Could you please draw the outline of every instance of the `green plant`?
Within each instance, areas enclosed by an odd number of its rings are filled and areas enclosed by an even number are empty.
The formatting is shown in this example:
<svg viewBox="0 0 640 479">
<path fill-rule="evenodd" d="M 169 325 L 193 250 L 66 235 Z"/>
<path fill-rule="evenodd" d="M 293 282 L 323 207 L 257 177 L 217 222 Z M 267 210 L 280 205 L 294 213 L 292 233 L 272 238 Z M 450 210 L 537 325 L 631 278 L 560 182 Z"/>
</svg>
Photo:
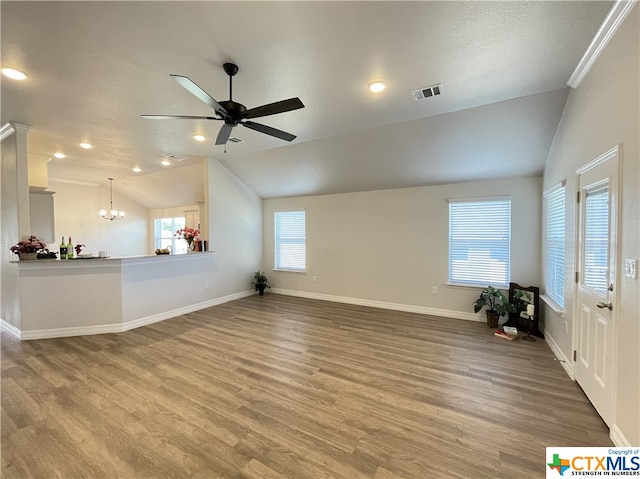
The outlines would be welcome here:
<svg viewBox="0 0 640 479">
<path fill-rule="evenodd" d="M 516 312 L 514 305 L 510 303 L 504 293 L 492 286 L 489 286 L 482 291 L 478 299 L 474 303 L 474 312 L 477 313 L 485 306 L 487 306 L 488 310 L 497 312 L 501 316 L 505 315 L 509 312 Z"/>
<path fill-rule="evenodd" d="M 254 283 L 256 291 L 259 291 L 260 289 L 264 290 L 264 288 L 270 288 L 267 283 L 268 283 L 268 280 L 266 276 L 263 272 L 259 271 L 258 271 L 254 273 Z"/>
</svg>

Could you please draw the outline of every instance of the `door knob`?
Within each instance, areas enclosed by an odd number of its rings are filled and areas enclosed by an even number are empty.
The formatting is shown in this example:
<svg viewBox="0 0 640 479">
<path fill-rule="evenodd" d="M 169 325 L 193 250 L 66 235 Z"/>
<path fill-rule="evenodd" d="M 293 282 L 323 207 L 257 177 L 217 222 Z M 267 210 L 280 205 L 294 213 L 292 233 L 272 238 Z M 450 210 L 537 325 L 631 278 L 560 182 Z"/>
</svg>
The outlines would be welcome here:
<svg viewBox="0 0 640 479">
<path fill-rule="evenodd" d="M 613 308 L 612 302 L 611 301 L 607 302 L 606 303 L 601 301 L 596 304 L 597 307 L 601 309 L 607 308 L 608 309 L 611 311 Z"/>
</svg>

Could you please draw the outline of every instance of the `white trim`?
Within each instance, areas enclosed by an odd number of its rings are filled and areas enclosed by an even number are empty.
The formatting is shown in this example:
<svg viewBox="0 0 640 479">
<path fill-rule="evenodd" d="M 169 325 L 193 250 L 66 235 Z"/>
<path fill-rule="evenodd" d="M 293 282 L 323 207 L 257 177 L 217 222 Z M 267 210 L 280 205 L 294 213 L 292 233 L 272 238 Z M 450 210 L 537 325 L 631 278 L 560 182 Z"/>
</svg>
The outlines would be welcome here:
<svg viewBox="0 0 640 479">
<path fill-rule="evenodd" d="M 1 324 L 14 334 L 21 340 L 29 340 L 53 338 L 123 332 L 179 316 L 189 313 L 250 296 L 255 293 L 252 289 L 228 295 L 203 302 L 183 307 L 157 314 L 133 320 L 118 324 L 111 324 L 50 329 L 35 330 L 29 331 L 21 331 L 3 320 Z"/>
<path fill-rule="evenodd" d="M 19 339 L 20 339 L 20 332 L 19 328 L 15 327 L 15 326 L 4 319 L 0 318 L 0 327 L 4 328 L 10 333 Z"/>
<path fill-rule="evenodd" d="M 551 349 L 557 360 L 561 365 L 570 378 L 575 381 L 574 372 L 573 361 L 566 357 L 560 347 L 545 328 L 544 333 L 545 341 Z"/>
<path fill-rule="evenodd" d="M 148 316 L 125 322 L 122 325 L 122 331 L 126 331 L 176 317 L 193 312 L 249 296 L 255 292 L 251 290 L 240 292 L 199 303 Z"/>
<path fill-rule="evenodd" d="M 615 423 L 610 430 L 610 437 L 612 441 L 616 447 L 632 447 L 631 443 L 622 433 Z"/>
<path fill-rule="evenodd" d="M 2 141 L 6 138 L 12 135 L 16 131 L 12 124 L 10 123 L 6 123 L 0 127 L 0 141 Z"/>
<path fill-rule="evenodd" d="M 309 292 L 277 288 L 272 288 L 270 292 L 277 294 L 327 301 L 357 305 L 398 311 L 415 313 L 457 319 L 479 322 L 486 322 L 486 317 L 480 314 L 441 309 L 411 305 L 348 297 Z"/>
<path fill-rule="evenodd" d="M 615 157 L 619 154 L 620 146 L 621 145 L 617 145 L 612 148 L 598 157 L 586 164 L 576 170 L 576 175 L 581 175 Z"/>
<path fill-rule="evenodd" d="M 638 0 L 617 0 L 611 9 L 595 35 L 576 68 L 567 82 L 567 85 L 574 89 L 578 88 L 583 79 L 588 73 L 590 69 L 633 7 Z"/>
<path fill-rule="evenodd" d="M 90 335 L 122 332 L 122 324 L 108 324 L 104 325 L 86 326 L 36 330 L 28 331 L 21 331 L 20 336 L 20 340 L 27 340 L 44 339 L 65 337 Z"/>
</svg>

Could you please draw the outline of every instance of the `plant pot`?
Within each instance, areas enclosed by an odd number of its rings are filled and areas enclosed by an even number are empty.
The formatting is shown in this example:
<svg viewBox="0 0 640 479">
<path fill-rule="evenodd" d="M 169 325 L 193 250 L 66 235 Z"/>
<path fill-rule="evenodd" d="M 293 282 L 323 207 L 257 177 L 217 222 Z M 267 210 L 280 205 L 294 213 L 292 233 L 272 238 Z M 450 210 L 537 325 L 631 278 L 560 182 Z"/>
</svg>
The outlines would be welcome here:
<svg viewBox="0 0 640 479">
<path fill-rule="evenodd" d="M 498 327 L 499 320 L 500 316 L 496 311 L 488 310 L 486 312 L 487 322 L 487 326 L 490 328 L 494 329 Z"/>
<path fill-rule="evenodd" d="M 29 261 L 36 260 L 37 253 L 35 252 L 31 253 L 18 253 L 18 254 L 20 261 Z"/>
<path fill-rule="evenodd" d="M 266 288 L 266 285 L 256 285 L 256 288 L 261 296 L 264 295 L 264 292 Z"/>
</svg>

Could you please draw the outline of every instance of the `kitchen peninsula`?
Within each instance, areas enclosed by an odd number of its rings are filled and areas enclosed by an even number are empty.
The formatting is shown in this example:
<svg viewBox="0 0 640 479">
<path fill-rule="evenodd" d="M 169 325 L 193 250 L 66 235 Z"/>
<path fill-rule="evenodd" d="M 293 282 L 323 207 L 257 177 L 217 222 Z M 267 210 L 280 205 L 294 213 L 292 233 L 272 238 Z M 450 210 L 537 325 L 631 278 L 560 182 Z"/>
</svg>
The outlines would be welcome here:
<svg viewBox="0 0 640 479">
<path fill-rule="evenodd" d="M 12 329 L 22 339 L 34 339 L 117 332 L 124 331 L 218 304 L 209 288 L 217 269 L 213 251 L 188 254 L 58 260 L 17 261 L 13 264 L 18 268 L 20 320 L 20 327 Z"/>
</svg>

